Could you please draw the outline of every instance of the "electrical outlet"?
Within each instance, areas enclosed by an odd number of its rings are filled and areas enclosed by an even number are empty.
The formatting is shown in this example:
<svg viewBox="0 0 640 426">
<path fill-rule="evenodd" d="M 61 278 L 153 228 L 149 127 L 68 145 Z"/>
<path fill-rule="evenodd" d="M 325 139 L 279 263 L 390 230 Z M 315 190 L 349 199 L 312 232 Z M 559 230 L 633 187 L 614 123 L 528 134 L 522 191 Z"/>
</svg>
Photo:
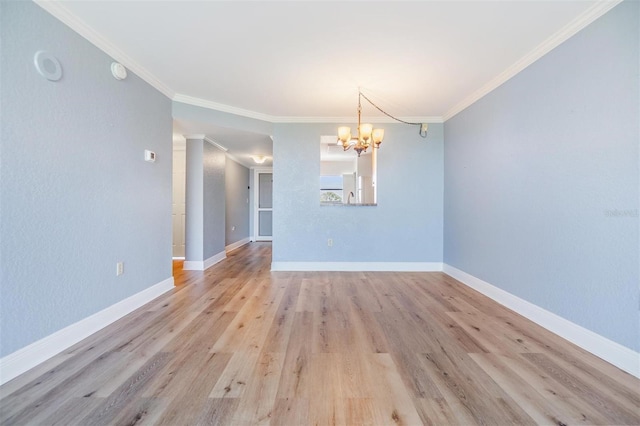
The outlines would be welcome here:
<svg viewBox="0 0 640 426">
<path fill-rule="evenodd" d="M 119 276 L 123 274 L 124 272 L 124 262 L 117 262 L 116 272 L 116 276 Z"/>
<path fill-rule="evenodd" d="M 328 247 L 332 247 L 333 245 L 333 239 L 331 238 L 330 237 L 327 241 L 327 243 Z"/>
</svg>

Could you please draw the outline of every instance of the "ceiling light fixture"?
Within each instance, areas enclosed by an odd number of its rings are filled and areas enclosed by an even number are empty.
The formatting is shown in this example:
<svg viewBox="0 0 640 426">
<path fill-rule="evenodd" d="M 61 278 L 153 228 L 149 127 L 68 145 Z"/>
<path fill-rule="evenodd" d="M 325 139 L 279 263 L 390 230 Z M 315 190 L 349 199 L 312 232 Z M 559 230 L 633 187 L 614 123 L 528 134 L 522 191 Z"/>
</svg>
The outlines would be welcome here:
<svg viewBox="0 0 640 426">
<path fill-rule="evenodd" d="M 381 112 L 391 118 L 401 123 L 420 126 L 419 133 L 421 137 L 426 138 L 428 127 L 427 123 L 412 123 L 397 118 L 389 114 L 383 110 L 374 103 L 359 90 L 358 97 L 358 120 L 357 135 L 352 138 L 350 126 L 342 126 L 338 128 L 338 136 L 337 145 L 342 145 L 345 152 L 353 146 L 359 157 L 363 151 L 365 153 L 373 141 L 374 147 L 379 149 L 384 137 L 384 129 L 374 129 L 371 123 L 361 124 L 361 98 L 363 98 Z"/>
<path fill-rule="evenodd" d="M 266 161 L 267 157 L 268 156 L 260 155 L 251 155 L 252 158 L 256 164 L 262 164 Z"/>
</svg>

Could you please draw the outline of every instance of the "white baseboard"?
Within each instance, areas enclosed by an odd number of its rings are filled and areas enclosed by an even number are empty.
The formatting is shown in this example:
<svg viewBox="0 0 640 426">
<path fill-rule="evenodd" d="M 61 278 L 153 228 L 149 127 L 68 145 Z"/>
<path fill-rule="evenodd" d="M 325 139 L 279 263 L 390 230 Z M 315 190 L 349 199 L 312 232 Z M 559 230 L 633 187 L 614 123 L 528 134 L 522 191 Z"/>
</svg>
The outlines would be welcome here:
<svg viewBox="0 0 640 426">
<path fill-rule="evenodd" d="M 225 251 L 228 253 L 240 247 L 249 243 L 250 242 L 250 238 L 248 237 L 231 244 L 230 244 L 225 247 Z"/>
<path fill-rule="evenodd" d="M 207 269 L 226 258 L 226 251 L 218 253 L 203 261 L 185 261 L 183 265 L 183 270 L 196 270 L 203 271 Z"/>
<path fill-rule="evenodd" d="M 540 307 L 503 290 L 478 278 L 447 264 L 443 264 L 443 272 L 459 281 L 496 301 L 550 331 L 625 371 L 640 378 L 640 353 L 619 344 Z"/>
<path fill-rule="evenodd" d="M 382 271 L 405 272 L 425 272 L 442 271 L 442 262 L 272 262 L 271 267 L 271 271 Z"/>
<path fill-rule="evenodd" d="M 150 287 L 96 313 L 62 329 L 0 359 L 0 385 L 9 381 L 61 352 L 147 303 L 168 291 L 174 288 L 174 278 L 170 277 Z"/>
</svg>

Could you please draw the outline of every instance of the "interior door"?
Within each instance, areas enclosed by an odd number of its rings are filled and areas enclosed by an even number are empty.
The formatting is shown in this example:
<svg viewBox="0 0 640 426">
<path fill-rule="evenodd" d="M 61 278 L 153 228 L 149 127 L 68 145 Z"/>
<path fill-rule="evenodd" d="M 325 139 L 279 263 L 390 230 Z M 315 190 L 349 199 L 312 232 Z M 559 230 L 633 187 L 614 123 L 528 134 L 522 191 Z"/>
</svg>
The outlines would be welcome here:
<svg viewBox="0 0 640 426">
<path fill-rule="evenodd" d="M 255 237 L 256 241 L 272 241 L 272 228 L 273 206 L 272 202 L 273 188 L 273 176 L 272 172 L 264 172 L 256 171 L 257 189 L 257 193 L 255 233 Z"/>
</svg>

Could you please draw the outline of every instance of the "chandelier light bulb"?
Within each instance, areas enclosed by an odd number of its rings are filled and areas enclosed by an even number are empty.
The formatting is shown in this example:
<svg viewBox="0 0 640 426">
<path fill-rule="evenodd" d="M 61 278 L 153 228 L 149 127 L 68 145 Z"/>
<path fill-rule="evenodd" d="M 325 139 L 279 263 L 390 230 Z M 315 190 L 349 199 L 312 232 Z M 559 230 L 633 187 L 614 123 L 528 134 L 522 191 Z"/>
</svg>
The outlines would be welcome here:
<svg viewBox="0 0 640 426">
<path fill-rule="evenodd" d="M 343 126 L 338 128 L 338 139 L 342 144 L 343 145 L 348 144 L 348 143 L 351 138 L 351 132 L 350 127 L 346 126 Z"/>
<path fill-rule="evenodd" d="M 371 138 L 373 128 L 372 124 L 361 124 L 359 131 L 359 137 L 366 142 L 367 141 Z"/>
</svg>

